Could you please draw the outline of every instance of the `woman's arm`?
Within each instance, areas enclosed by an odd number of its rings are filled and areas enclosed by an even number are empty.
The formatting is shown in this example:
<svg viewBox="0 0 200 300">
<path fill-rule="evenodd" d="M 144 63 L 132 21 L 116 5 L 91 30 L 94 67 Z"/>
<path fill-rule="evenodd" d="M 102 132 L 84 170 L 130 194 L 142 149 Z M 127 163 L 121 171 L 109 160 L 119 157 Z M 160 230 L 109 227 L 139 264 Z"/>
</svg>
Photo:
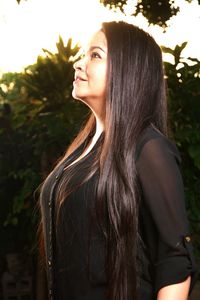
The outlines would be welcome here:
<svg viewBox="0 0 200 300">
<path fill-rule="evenodd" d="M 185 281 L 180 283 L 166 286 L 160 289 L 158 293 L 157 300 L 187 300 L 188 298 L 189 291 L 191 279 L 190 275 Z"/>
<path fill-rule="evenodd" d="M 192 248 L 185 203 L 184 187 L 178 163 L 179 161 L 179 153 L 169 141 L 162 137 L 155 137 L 144 143 L 137 161 L 137 170 L 143 194 L 144 203 L 149 214 L 146 214 L 147 217 L 152 217 L 152 220 L 150 218 L 145 221 L 153 221 L 154 227 L 148 229 L 148 222 L 144 226 L 147 239 L 147 244 L 152 262 L 154 290 L 157 296 L 156 300 L 186 300 L 193 287 L 198 275 L 197 268 Z M 188 279 L 187 284 L 182 282 L 191 275 L 191 280 Z M 181 293 L 181 297 L 176 295 Z"/>
</svg>

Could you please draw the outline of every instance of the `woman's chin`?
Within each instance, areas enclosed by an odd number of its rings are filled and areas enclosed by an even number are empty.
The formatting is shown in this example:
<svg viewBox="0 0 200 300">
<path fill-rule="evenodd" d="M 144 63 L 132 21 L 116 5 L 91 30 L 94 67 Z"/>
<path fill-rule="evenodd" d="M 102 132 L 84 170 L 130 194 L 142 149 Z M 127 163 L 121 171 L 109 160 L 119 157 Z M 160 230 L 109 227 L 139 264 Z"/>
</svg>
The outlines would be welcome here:
<svg viewBox="0 0 200 300">
<path fill-rule="evenodd" d="M 76 91 L 72 91 L 72 97 L 77 100 L 83 101 L 84 97 L 84 96 L 80 94 L 75 92 Z"/>
<path fill-rule="evenodd" d="M 72 93 L 72 97 L 75 99 L 80 100 L 80 95 L 73 90 Z"/>
</svg>

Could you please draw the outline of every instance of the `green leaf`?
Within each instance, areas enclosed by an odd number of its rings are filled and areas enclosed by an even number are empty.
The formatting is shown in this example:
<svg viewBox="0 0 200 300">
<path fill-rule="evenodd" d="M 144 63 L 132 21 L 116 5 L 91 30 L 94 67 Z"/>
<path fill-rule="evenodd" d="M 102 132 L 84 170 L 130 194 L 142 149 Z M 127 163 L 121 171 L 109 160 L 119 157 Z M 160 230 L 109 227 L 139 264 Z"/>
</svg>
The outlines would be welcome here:
<svg viewBox="0 0 200 300">
<path fill-rule="evenodd" d="M 168 47 L 162 46 L 161 47 L 161 48 L 164 53 L 168 53 L 172 55 L 174 55 L 174 50 Z"/>
<path fill-rule="evenodd" d="M 200 148 L 199 144 L 197 145 L 191 145 L 188 150 L 191 157 L 194 161 L 195 166 L 200 170 Z"/>
</svg>

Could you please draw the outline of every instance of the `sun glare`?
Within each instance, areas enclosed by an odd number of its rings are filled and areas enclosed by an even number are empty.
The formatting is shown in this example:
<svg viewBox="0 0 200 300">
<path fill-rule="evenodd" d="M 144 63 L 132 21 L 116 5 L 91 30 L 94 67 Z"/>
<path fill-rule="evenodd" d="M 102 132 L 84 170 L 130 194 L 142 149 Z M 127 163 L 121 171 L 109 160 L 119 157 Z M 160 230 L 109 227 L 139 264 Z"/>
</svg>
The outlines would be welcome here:
<svg viewBox="0 0 200 300">
<path fill-rule="evenodd" d="M 79 43 L 84 46 L 92 34 L 99 29 L 102 21 L 119 20 L 124 20 L 135 24 L 151 33 L 160 45 L 172 47 L 185 41 L 188 41 L 188 45 L 184 52 L 185 56 L 191 56 L 200 58 L 200 47 L 197 37 L 194 36 L 193 32 L 200 32 L 200 25 L 199 21 L 200 13 L 200 9 L 195 0 L 190 4 L 181 0 L 175 2 L 181 6 L 181 10 L 180 14 L 169 21 L 169 27 L 164 35 L 162 31 L 158 26 L 148 26 L 147 20 L 141 15 L 136 17 L 130 16 L 133 6 L 136 0 L 128 0 L 126 10 L 126 17 L 119 11 L 114 13 L 101 5 L 99 0 L 75 0 L 71 1 L 61 0 L 22 0 L 19 6 L 16 0 L 1 0 L 0 5 L 0 34 L 1 38 L 0 57 L 0 73 L 11 71 L 20 71 L 29 64 L 36 62 L 37 56 L 43 54 L 42 47 L 53 52 L 56 51 L 56 43 L 60 34 L 66 43 L 69 37 L 73 37 L 73 44 Z"/>
</svg>

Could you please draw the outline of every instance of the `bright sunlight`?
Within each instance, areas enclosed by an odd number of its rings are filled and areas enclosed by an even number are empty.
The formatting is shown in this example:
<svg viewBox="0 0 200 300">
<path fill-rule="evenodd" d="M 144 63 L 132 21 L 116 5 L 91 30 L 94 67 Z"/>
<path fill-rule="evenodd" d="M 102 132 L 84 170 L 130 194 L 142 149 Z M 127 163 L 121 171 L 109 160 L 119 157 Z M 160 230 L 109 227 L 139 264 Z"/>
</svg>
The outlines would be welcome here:
<svg viewBox="0 0 200 300">
<path fill-rule="evenodd" d="M 18 5 L 16 0 L 0 0 L 0 34 L 1 38 L 0 57 L 0 73 L 11 71 L 20 71 L 29 64 L 35 63 L 38 55 L 43 54 L 42 47 L 53 52 L 57 49 L 55 46 L 60 34 L 63 39 L 66 43 L 69 37 L 73 37 L 73 43 L 77 43 L 84 44 L 95 30 L 99 28 L 102 21 L 119 20 L 124 20 L 137 25 L 151 33 L 160 45 L 164 45 L 172 48 L 176 45 L 188 40 L 188 44 L 183 53 L 185 57 L 190 56 L 200 58 L 200 44 L 196 34 L 200 31 L 200 9 L 196 1 L 190 4 L 182 0 L 175 1 L 180 7 L 180 13 L 168 22 L 167 32 L 163 33 L 161 28 L 157 26 L 149 26 L 147 21 L 141 14 L 136 17 L 130 16 L 130 9 L 136 0 L 128 0 L 128 4 L 126 8 L 126 16 L 119 12 L 110 11 L 102 5 L 96 0 L 75 0 L 71 1 L 65 0 L 24 0 Z"/>
</svg>

